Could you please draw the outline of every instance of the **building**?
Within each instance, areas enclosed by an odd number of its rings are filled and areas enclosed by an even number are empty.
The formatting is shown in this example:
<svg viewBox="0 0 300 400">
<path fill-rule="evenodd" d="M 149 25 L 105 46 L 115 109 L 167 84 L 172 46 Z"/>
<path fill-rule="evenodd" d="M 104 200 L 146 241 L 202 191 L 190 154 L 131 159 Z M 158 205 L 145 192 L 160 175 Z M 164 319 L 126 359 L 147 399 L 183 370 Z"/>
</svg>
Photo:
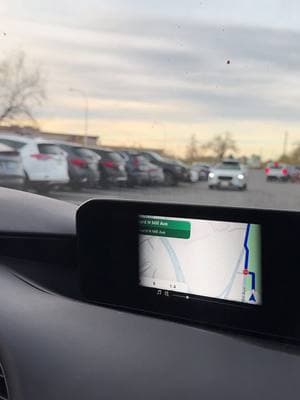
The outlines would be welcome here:
<svg viewBox="0 0 300 400">
<path fill-rule="evenodd" d="M 0 136 L 2 132 L 4 134 L 10 133 L 17 134 L 23 136 L 38 137 L 50 140 L 59 140 L 63 141 L 76 143 L 80 144 L 84 144 L 84 136 L 82 135 L 67 133 L 58 133 L 41 131 L 39 128 L 28 126 L 22 126 L 12 125 L 10 126 L 0 126 Z M 99 140 L 99 136 L 95 135 L 87 135 L 87 145 L 94 146 L 98 144 Z"/>
</svg>

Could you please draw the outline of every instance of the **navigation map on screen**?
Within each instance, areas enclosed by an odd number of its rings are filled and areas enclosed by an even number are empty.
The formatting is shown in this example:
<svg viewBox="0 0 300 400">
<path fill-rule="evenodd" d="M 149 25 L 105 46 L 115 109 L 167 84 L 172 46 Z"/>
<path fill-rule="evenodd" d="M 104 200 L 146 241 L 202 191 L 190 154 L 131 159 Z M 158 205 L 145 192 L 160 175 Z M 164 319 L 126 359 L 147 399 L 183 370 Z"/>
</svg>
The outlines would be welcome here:
<svg viewBox="0 0 300 400">
<path fill-rule="evenodd" d="M 149 216 L 139 216 L 140 247 L 140 285 L 146 287 L 157 289 L 157 293 L 168 295 L 170 290 L 174 296 L 192 299 L 196 296 L 204 296 L 214 298 L 258 305 L 262 303 L 261 272 L 261 234 L 260 225 L 245 223 Z"/>
</svg>

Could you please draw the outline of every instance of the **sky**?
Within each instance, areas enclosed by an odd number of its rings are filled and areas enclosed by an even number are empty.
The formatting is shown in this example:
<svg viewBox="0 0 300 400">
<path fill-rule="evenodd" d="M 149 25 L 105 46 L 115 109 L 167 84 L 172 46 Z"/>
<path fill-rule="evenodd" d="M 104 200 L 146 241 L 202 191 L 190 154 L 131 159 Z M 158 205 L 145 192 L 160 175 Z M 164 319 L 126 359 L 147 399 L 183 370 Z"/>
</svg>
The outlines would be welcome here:
<svg viewBox="0 0 300 400">
<path fill-rule="evenodd" d="M 72 1 L 66 0 L 8 0 L 0 3 L 1 26 L 0 30 L 1 60 L 15 52 L 24 51 L 29 63 L 40 65 L 46 80 L 47 100 L 35 113 L 42 130 L 83 134 L 85 96 L 89 99 L 89 133 L 99 135 L 102 144 L 157 147 L 182 156 L 191 135 L 195 135 L 200 146 L 219 133 L 230 131 L 236 140 L 241 154 L 257 153 L 266 158 L 275 158 L 282 153 L 285 131 L 289 134 L 288 147 L 290 151 L 300 138 L 300 2 L 296 0 L 201 0 L 197 1 L 159 0 L 83 0 Z"/>
</svg>

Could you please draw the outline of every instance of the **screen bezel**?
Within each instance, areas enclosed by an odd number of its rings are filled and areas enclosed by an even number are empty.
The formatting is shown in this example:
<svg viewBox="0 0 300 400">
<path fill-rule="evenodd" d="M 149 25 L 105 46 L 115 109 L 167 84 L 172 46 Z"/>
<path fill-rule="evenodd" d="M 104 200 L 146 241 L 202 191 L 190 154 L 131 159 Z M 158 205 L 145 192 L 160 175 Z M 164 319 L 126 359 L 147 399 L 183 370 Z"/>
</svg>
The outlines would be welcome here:
<svg viewBox="0 0 300 400">
<path fill-rule="evenodd" d="M 89 301 L 120 308 L 124 308 L 168 318 L 175 320 L 188 321 L 195 324 L 202 324 L 240 331 L 300 340 L 300 326 L 296 317 L 298 303 L 296 282 L 300 280 L 300 272 L 295 263 L 297 259 L 297 232 L 299 235 L 300 219 L 299 213 L 283 211 L 197 206 L 188 205 L 114 200 L 91 200 L 80 207 L 77 214 L 78 252 L 81 276 L 81 287 L 84 297 Z M 196 302 L 186 301 L 173 297 L 156 296 L 153 290 L 139 285 L 139 244 L 138 215 L 143 215 L 251 223 L 261 225 L 262 289 L 263 295 L 262 304 L 256 305 L 207 297 L 202 297 Z M 291 270 L 289 274 L 279 275 L 280 265 L 290 266 Z"/>
</svg>

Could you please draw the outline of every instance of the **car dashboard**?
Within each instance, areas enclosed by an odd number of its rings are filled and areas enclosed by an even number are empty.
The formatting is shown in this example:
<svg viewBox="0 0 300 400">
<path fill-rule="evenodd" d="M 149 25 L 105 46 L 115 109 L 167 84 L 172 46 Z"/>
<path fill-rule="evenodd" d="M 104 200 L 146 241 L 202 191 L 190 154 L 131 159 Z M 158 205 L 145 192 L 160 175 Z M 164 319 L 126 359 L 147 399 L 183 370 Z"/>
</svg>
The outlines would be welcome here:
<svg viewBox="0 0 300 400">
<path fill-rule="evenodd" d="M 295 399 L 300 393 L 300 384 L 298 376 L 300 362 L 298 345 L 230 332 L 206 326 L 200 326 L 138 313 L 120 308 L 89 303 L 82 297 L 77 256 L 77 242 L 75 222 L 76 206 L 39 196 L 1 189 L 0 258 L 0 362 L 4 372 L 7 390 L 3 398 L 18 399 L 79 399 L 193 399 L 197 398 L 212 399 Z"/>
</svg>

